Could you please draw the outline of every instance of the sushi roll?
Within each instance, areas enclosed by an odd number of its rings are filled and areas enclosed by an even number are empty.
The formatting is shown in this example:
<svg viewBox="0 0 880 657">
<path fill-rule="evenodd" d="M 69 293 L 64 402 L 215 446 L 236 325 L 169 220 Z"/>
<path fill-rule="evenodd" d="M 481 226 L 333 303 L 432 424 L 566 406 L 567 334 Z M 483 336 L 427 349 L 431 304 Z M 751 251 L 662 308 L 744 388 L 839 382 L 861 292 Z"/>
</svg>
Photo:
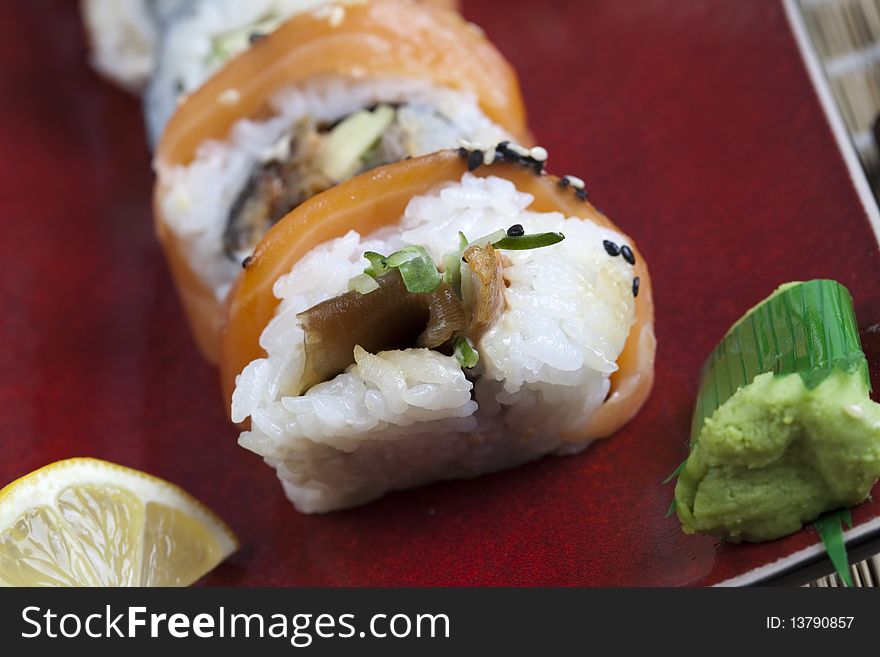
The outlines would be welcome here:
<svg viewBox="0 0 880 657">
<path fill-rule="evenodd" d="M 195 0 L 188 3 L 163 34 L 156 58 L 156 71 L 145 93 L 145 112 L 150 145 L 155 146 L 164 128 L 178 104 L 225 64 L 230 58 L 249 48 L 251 44 L 275 30 L 286 20 L 299 13 L 316 9 L 322 5 L 327 5 L 328 19 L 340 16 L 346 4 L 353 4 L 359 0 L 341 1 L 337 6 L 324 0 L 252 0 L 245 2 L 238 0 Z M 453 9 L 456 3 L 445 0 L 428 0 L 434 4 Z"/>
<path fill-rule="evenodd" d="M 81 0 L 80 6 L 82 18 L 89 41 L 91 64 L 96 71 L 128 91 L 138 94 L 144 89 L 153 73 L 156 63 L 156 51 L 163 25 L 187 4 L 187 0 Z"/>
<path fill-rule="evenodd" d="M 472 477 L 525 463 L 548 454 L 568 455 L 612 434 L 632 418 L 646 400 L 652 385 L 655 348 L 652 293 L 648 269 L 633 242 L 587 202 L 582 180 L 572 177 L 557 178 L 544 173 L 545 149 L 526 149 L 505 142 L 493 148 L 469 147 L 400 162 L 362 174 L 302 204 L 273 227 L 261 241 L 230 297 L 220 368 L 233 421 L 245 424 L 238 443 L 264 458 L 276 472 L 290 501 L 303 513 L 325 512 L 365 503 L 389 492 L 443 479 Z"/>
<path fill-rule="evenodd" d="M 246 3 L 239 0 L 198 0 L 189 4 L 186 10 L 167 28 L 158 51 L 155 73 L 145 93 L 145 114 L 150 145 L 154 146 L 180 100 L 196 89 L 232 57 L 247 49 L 252 42 L 275 30 L 285 20 L 298 13 L 314 9 L 327 2 L 323 0 L 252 0 Z"/>
<path fill-rule="evenodd" d="M 276 26 L 284 19 L 327 0 L 81 0 L 80 9 L 90 48 L 91 64 L 97 72 L 131 93 L 140 94 L 149 84 L 147 120 L 151 146 L 155 145 L 160 129 L 168 119 L 178 96 L 192 91 L 228 58 L 247 47 L 250 36 L 256 28 L 263 31 Z M 457 9 L 457 0 L 417 0 L 451 9 Z M 160 79 L 149 82 L 154 75 Z"/>
<path fill-rule="evenodd" d="M 375 0 L 346 6 L 341 15 L 326 8 L 298 15 L 231 61 L 178 108 L 163 135 L 153 161 L 157 176 L 154 203 L 158 232 L 199 345 L 209 362 L 216 362 L 223 301 L 257 242 L 271 225 L 303 201 L 337 183 L 374 166 L 457 146 L 461 139 L 490 142 L 509 137 L 529 141 L 518 82 L 511 67 L 485 37 L 455 13 L 405 0 Z"/>
</svg>

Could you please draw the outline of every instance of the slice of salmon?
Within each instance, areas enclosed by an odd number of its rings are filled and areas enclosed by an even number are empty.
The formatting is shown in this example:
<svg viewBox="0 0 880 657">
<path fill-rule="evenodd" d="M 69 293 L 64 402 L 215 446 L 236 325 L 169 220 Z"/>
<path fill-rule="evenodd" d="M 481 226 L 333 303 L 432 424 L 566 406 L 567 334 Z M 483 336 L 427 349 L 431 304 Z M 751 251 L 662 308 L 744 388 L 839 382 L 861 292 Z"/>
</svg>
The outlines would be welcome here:
<svg viewBox="0 0 880 657">
<path fill-rule="evenodd" d="M 341 22 L 332 12 L 319 10 L 297 16 L 235 58 L 183 102 L 169 122 L 156 151 L 154 165 L 157 169 L 191 162 L 199 145 L 208 140 L 225 139 L 236 120 L 265 116 L 270 99 L 281 88 L 302 83 L 318 76 L 343 76 L 361 78 L 373 76 L 418 78 L 439 86 L 474 94 L 485 114 L 523 144 L 531 144 L 519 83 L 511 66 L 479 30 L 456 13 L 432 4 L 421 4 L 406 0 L 371 0 L 362 4 L 341 5 L 344 12 Z M 186 246 L 166 225 L 159 200 L 167 194 L 163 184 L 157 184 L 153 194 L 157 233 L 165 251 L 178 291 L 202 354 L 212 363 L 217 362 L 221 304 L 192 269 Z"/>
<path fill-rule="evenodd" d="M 225 403 L 229 404 L 237 376 L 248 363 L 266 355 L 259 343 L 260 334 L 274 315 L 279 302 L 273 293 L 273 284 L 314 247 L 345 234 L 353 226 L 363 235 L 399 221 L 410 199 L 426 193 L 441 183 L 459 181 L 467 169 L 467 162 L 456 152 L 450 150 L 381 167 L 357 176 L 307 201 L 287 215 L 266 234 L 229 297 L 222 340 L 220 369 Z M 647 266 L 632 241 L 628 240 L 636 259 L 634 274 L 640 278 L 639 293 L 635 300 L 636 319 L 617 362 L 619 367 L 612 377 L 609 396 L 587 425 L 564 437 L 573 442 L 609 436 L 631 419 L 646 401 L 653 383 L 656 343 L 653 330 L 654 316 L 651 282 Z M 529 209 L 538 212 L 559 212 L 569 217 L 578 217 L 620 231 L 609 219 L 576 195 L 573 189 L 560 185 L 560 179 L 508 162 L 497 162 L 491 165 L 479 167 L 473 174 L 480 176 L 500 176 L 513 182 L 519 190 L 530 194 L 535 198 Z"/>
</svg>

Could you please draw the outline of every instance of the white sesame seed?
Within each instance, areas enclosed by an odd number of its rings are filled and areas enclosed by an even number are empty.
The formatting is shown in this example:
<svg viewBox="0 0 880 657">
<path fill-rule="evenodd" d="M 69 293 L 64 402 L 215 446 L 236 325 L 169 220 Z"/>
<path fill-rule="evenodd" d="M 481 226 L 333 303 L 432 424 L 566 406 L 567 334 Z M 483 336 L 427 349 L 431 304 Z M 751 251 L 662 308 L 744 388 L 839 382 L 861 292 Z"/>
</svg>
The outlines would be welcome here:
<svg viewBox="0 0 880 657">
<path fill-rule="evenodd" d="M 328 22 L 331 27 L 337 27 L 344 21 L 345 17 L 345 9 L 341 6 L 336 5 L 332 8 L 329 15 Z"/>
<path fill-rule="evenodd" d="M 475 151 L 477 150 L 485 152 L 492 151 L 494 155 L 496 147 L 495 145 L 476 142 L 472 142 L 464 139 L 459 139 L 459 146 L 469 151 Z"/>
<path fill-rule="evenodd" d="M 221 105 L 228 106 L 237 104 L 241 98 L 240 92 L 234 88 L 229 88 L 218 94 L 217 100 Z"/>
<path fill-rule="evenodd" d="M 495 148 L 489 148 L 484 151 L 483 160 L 483 164 L 487 166 L 492 164 L 495 160 L 496 153 Z"/>
<path fill-rule="evenodd" d="M 540 146 L 537 146 L 530 149 L 529 154 L 531 158 L 539 162 L 545 162 L 548 158 L 548 153 L 546 149 Z"/>
<path fill-rule="evenodd" d="M 581 179 L 575 176 L 567 175 L 562 178 L 567 182 L 567 184 L 576 189 L 585 189 L 585 182 Z"/>
<path fill-rule="evenodd" d="M 530 157 L 530 150 L 519 145 L 515 143 L 511 142 L 508 146 L 509 150 L 522 157 Z"/>
</svg>

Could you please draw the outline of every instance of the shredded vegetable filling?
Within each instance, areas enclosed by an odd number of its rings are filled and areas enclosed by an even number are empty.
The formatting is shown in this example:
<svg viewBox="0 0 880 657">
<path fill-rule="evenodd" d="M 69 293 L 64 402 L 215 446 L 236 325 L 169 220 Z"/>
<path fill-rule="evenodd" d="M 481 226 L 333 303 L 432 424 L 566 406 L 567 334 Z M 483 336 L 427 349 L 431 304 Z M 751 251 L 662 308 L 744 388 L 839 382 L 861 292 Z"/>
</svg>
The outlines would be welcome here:
<svg viewBox="0 0 880 657">
<path fill-rule="evenodd" d="M 357 345 L 369 353 L 413 347 L 430 348 L 448 355 L 455 355 L 462 367 L 473 368 L 480 359 L 475 346 L 481 335 L 492 326 L 504 310 L 503 255 L 494 247 L 522 249 L 549 246 L 562 240 L 564 235 L 553 233 L 511 237 L 503 229 L 470 244 L 462 234 L 459 250 L 442 258 L 446 269 L 440 272 L 423 246 L 408 246 L 388 256 L 368 251 L 364 255 L 369 264 L 364 273 L 351 279 L 348 292 L 322 302 L 297 315 L 305 332 L 305 366 L 296 390 L 304 391 L 341 373 L 354 362 L 353 351 Z"/>
</svg>

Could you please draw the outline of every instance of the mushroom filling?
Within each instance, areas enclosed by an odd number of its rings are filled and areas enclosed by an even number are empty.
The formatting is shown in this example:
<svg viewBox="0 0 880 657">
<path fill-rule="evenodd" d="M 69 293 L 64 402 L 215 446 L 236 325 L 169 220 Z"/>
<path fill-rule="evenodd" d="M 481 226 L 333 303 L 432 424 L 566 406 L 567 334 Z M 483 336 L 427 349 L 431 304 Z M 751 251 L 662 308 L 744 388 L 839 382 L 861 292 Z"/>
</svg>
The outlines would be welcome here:
<svg viewBox="0 0 880 657">
<path fill-rule="evenodd" d="M 503 230 L 469 244 L 462 234 L 459 251 L 444 255 L 444 270 L 439 270 L 423 246 L 409 246 L 388 256 L 369 252 L 364 255 L 371 264 L 363 274 L 352 279 L 349 291 L 317 304 L 297 316 L 304 331 L 304 366 L 294 394 L 300 394 L 316 384 L 330 380 L 354 363 L 354 348 L 358 346 L 371 353 L 412 347 L 433 349 L 456 357 L 464 368 L 474 368 L 478 358 L 475 346 L 481 337 L 500 317 L 505 307 L 503 268 L 507 259 L 498 249 L 499 245 L 511 245 L 511 239 Z M 514 238 L 514 245 L 499 247 L 516 249 L 546 247 L 564 238 L 558 232 Z"/>
<path fill-rule="evenodd" d="M 449 284 L 443 283 L 430 293 L 413 294 L 408 291 L 399 272 L 393 271 L 376 278 L 379 288 L 367 294 L 351 291 L 325 301 L 298 315 L 305 333 L 305 367 L 298 387 L 304 391 L 318 383 L 329 380 L 341 373 L 354 362 L 354 347 L 358 345 L 370 353 L 393 349 L 403 349 L 415 346 L 441 350 L 454 334 L 465 329 L 469 324 L 468 310 Z"/>
<path fill-rule="evenodd" d="M 301 119 L 270 149 L 256 166 L 230 208 L 223 236 L 223 250 L 231 260 L 240 261 L 250 253 L 269 228 L 302 202 L 344 180 L 379 166 L 435 150 L 441 144 L 458 142 L 457 130 L 448 118 L 428 105 L 404 104 L 380 104 L 359 110 L 332 123 L 321 123 L 308 118 Z"/>
</svg>

